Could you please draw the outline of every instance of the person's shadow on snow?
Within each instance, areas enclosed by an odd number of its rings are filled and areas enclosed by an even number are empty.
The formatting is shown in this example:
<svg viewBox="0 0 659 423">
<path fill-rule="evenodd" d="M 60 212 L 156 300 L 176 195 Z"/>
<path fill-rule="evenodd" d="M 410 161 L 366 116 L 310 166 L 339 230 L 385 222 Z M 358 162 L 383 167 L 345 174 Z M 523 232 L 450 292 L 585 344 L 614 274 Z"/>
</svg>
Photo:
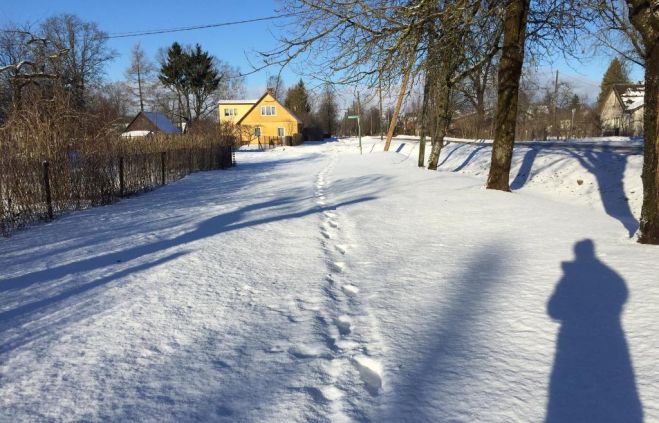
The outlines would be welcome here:
<svg viewBox="0 0 659 423">
<path fill-rule="evenodd" d="M 562 263 L 563 275 L 547 305 L 549 317 L 561 322 L 556 347 L 555 358 L 550 380 L 546 423 L 595 422 L 622 422 L 631 423 L 643 421 L 642 406 L 637 392 L 634 373 L 620 318 L 628 293 L 625 282 L 618 274 L 596 258 L 592 240 L 584 240 L 575 244 L 575 261 Z"/>
</svg>

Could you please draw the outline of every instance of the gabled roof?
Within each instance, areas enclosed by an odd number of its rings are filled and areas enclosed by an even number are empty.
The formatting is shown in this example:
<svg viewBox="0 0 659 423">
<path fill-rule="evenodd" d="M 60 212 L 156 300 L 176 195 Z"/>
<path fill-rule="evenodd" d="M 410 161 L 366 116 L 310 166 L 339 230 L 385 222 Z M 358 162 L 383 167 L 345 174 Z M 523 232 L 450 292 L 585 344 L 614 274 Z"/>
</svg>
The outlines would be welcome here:
<svg viewBox="0 0 659 423">
<path fill-rule="evenodd" d="M 644 106 L 644 100 L 645 88 L 643 84 L 614 84 L 612 88 L 616 96 L 622 107 L 624 112 L 632 112 Z"/>
<path fill-rule="evenodd" d="M 123 138 L 139 138 L 148 136 L 148 135 L 152 134 L 152 131 L 148 130 L 134 130 L 130 131 L 124 132 L 120 135 Z"/>
<path fill-rule="evenodd" d="M 169 134 L 180 133 L 180 131 L 163 113 L 155 112 L 140 112 L 150 121 L 158 128 L 161 132 Z"/>
<path fill-rule="evenodd" d="M 259 101 L 257 100 L 259 99 L 228 99 L 224 100 L 220 100 L 219 99 L 218 104 L 254 104 Z"/>
<path fill-rule="evenodd" d="M 235 124 L 240 125 L 243 120 L 247 117 L 268 94 L 272 94 L 268 91 L 266 91 L 238 121 Z M 279 102 L 273 95 L 272 97 L 276 103 L 290 114 L 298 123 L 303 124 L 302 120 L 294 113 L 286 107 Z"/>
</svg>

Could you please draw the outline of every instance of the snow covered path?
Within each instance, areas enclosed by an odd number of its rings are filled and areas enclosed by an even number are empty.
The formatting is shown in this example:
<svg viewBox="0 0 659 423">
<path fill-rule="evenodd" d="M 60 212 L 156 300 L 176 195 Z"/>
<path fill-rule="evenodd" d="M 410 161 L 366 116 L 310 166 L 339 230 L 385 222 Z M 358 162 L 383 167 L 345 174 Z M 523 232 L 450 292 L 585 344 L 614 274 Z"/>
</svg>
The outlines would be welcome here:
<svg viewBox="0 0 659 423">
<path fill-rule="evenodd" d="M 239 152 L 237 169 L 199 173 L 151 193 L 68 216 L 0 242 L 0 421 L 383 421 L 400 422 L 659 421 L 659 250 L 634 243 L 621 222 L 601 211 L 523 192 L 509 194 L 482 190 L 483 180 L 453 173 L 421 171 L 401 154 L 359 154 L 353 139 L 264 152 Z"/>
</svg>

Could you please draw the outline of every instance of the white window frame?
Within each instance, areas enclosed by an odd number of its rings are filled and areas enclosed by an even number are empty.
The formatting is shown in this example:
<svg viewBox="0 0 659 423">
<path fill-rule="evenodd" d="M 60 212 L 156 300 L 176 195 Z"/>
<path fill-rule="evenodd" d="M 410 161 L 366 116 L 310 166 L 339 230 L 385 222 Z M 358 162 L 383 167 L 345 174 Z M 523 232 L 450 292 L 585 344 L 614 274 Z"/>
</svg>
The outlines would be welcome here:
<svg viewBox="0 0 659 423">
<path fill-rule="evenodd" d="M 265 106 L 261 106 L 261 115 L 264 116 L 276 116 L 276 108 L 273 104 L 272 106 L 267 105 Z"/>
<path fill-rule="evenodd" d="M 254 128 L 254 136 L 256 137 L 260 137 L 261 135 L 261 127 L 258 126 Z"/>
<path fill-rule="evenodd" d="M 277 130 L 278 137 L 284 137 L 285 135 L 285 128 L 281 127 L 278 127 Z"/>
</svg>

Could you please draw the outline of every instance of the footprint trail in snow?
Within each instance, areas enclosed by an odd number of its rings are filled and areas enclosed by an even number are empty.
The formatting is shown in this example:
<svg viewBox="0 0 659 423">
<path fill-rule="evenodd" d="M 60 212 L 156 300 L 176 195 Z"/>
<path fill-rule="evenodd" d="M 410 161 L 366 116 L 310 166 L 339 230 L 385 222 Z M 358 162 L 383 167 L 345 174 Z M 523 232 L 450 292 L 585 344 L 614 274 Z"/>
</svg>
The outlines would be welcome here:
<svg viewBox="0 0 659 423">
<path fill-rule="evenodd" d="M 314 358 L 325 361 L 324 365 L 319 367 L 326 373 L 319 379 L 330 382 L 326 385 L 314 388 L 332 409 L 332 421 L 349 420 L 351 399 L 365 395 L 375 397 L 383 390 L 383 372 L 378 351 L 376 327 L 368 311 L 365 300 L 360 297 L 360 290 L 356 281 L 351 280 L 350 267 L 350 239 L 342 224 L 344 218 L 338 210 L 332 208 L 333 201 L 329 188 L 328 178 L 336 163 L 334 158 L 317 176 L 315 183 L 315 200 L 320 212 L 319 237 L 324 254 L 328 273 L 325 279 L 325 307 L 321 307 L 316 311 L 322 338 L 327 340 L 326 353 L 319 352 L 317 347 L 299 348 L 290 352 L 300 358 Z"/>
</svg>

